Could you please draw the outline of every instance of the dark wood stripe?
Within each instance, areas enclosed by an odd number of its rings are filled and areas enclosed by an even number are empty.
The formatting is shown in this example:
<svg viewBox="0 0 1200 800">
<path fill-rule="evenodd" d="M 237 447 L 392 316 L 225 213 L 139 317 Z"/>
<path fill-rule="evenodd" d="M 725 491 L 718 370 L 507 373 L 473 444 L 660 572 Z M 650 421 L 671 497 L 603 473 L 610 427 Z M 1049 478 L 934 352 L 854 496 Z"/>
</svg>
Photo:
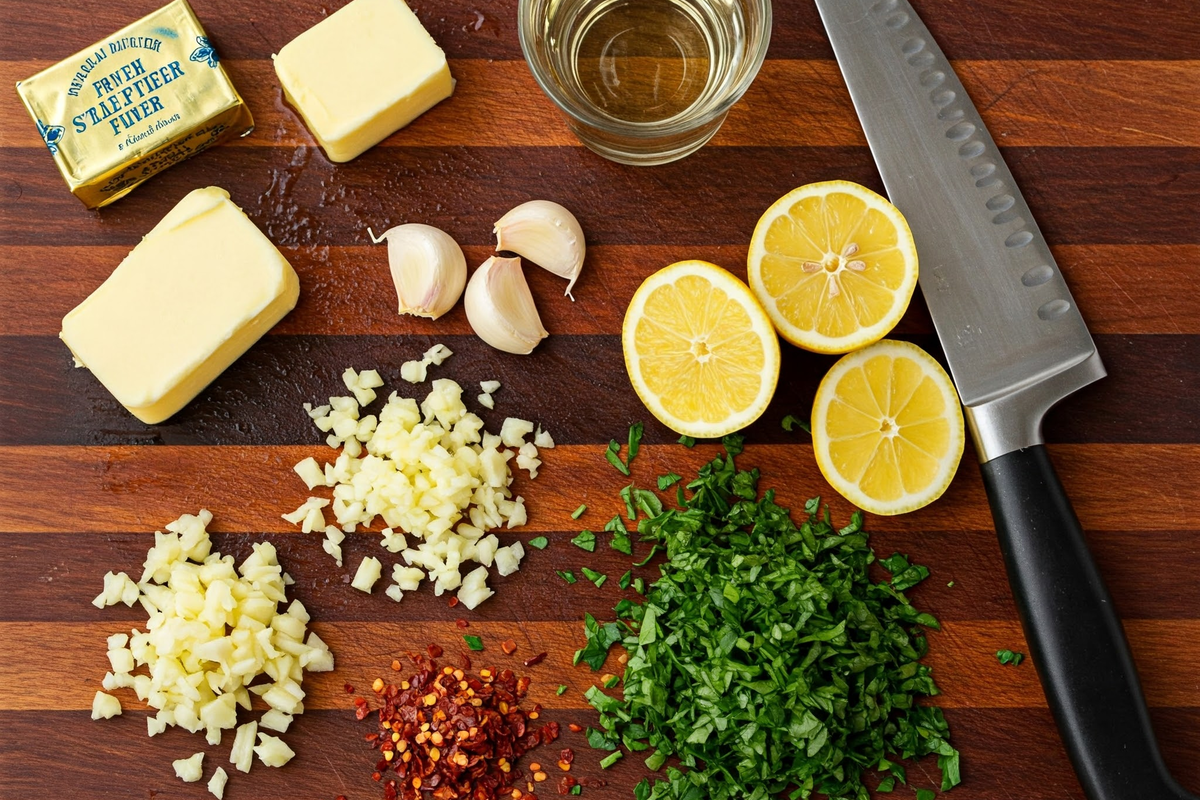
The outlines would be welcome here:
<svg viewBox="0 0 1200 800">
<path fill-rule="evenodd" d="M 356 722 L 348 709 L 308 711 L 282 737 L 298 752 L 294 763 L 282 769 L 268 769 L 257 763 L 249 776 L 233 771 L 228 763 L 229 736 L 221 746 L 207 748 L 202 737 L 174 729 L 152 739 L 146 737 L 144 714 L 131 712 L 109 721 L 91 722 L 86 711 L 1 711 L 0 720 L 8 745 L 0 751 L 0 793 L 15 800 L 45 796 L 46 776 L 62 769 L 62 754 L 52 745 L 65 729 L 90 733 L 88 747 L 79 749 L 71 761 L 72 790 L 81 796 L 101 800 L 123 800 L 152 791 L 174 797 L 205 798 L 204 783 L 182 784 L 173 776 L 170 761 L 204 749 L 206 779 L 219 764 L 231 773 L 229 792 L 268 800 L 290 800 L 297 795 L 296 774 L 304 772 L 304 797 L 380 797 L 379 787 L 369 778 L 374 765 L 373 752 L 360 739 L 370 728 L 367 722 Z M 953 743 L 963 751 L 963 784 L 953 791 L 957 800 L 1084 800 L 1047 709 L 992 709 L 948 708 Z M 593 712 L 547 710 L 542 718 L 561 722 L 565 733 L 550 751 L 569 746 L 577 752 L 573 776 L 609 780 L 607 787 L 586 789 L 586 796 L 603 800 L 628 800 L 634 783 L 645 775 L 642 759 L 627 756 L 609 770 L 598 769 L 599 753 L 589 749 L 583 736 L 566 731 L 566 722 L 595 725 Z M 1200 709 L 1151 709 L 1151 715 L 1166 761 L 1180 783 L 1195 793 L 1200 787 L 1195 755 L 1200 749 Z M 931 760 L 908 765 L 910 784 L 916 788 L 936 788 L 936 766 Z M 522 767 L 535 760 L 554 763 L 543 751 L 535 751 L 518 763 Z"/>
<path fill-rule="evenodd" d="M 0 583 L 8 588 L 0 619 L 6 622 L 88 622 L 112 626 L 114 619 L 136 624 L 145 618 L 141 609 L 119 606 L 100 611 L 89 604 L 100 591 L 104 571 L 124 571 L 137 580 L 152 537 L 149 529 L 136 533 L 60 533 L 10 534 L 4 538 Z M 580 528 L 599 530 L 605 521 L 599 513 L 588 513 L 577 528 L 546 533 L 552 543 L 542 552 L 526 546 L 527 556 L 519 577 L 491 579 L 498 593 L 469 618 L 487 620 L 522 619 L 542 621 L 578 620 L 583 610 L 601 612 L 625 594 L 617 587 L 617 578 L 648 553 L 647 545 L 636 545 L 633 559 L 610 549 L 602 532 L 596 553 L 588 553 L 568 543 Z M 881 557 L 899 551 L 932 569 L 931 578 L 909 594 L 921 608 L 934 610 L 944 625 L 966 620 L 1016 620 L 1016 615 L 993 532 L 987 531 L 886 531 L 873 534 L 872 545 Z M 1200 615 L 1200 583 L 1181 577 L 1200 572 L 1200 547 L 1196 547 L 1197 531 L 1090 532 L 1088 541 L 1121 615 L 1127 619 L 1193 619 Z M 391 621 L 399 611 L 383 594 L 381 582 L 370 600 L 342 582 L 367 555 L 385 563 L 385 578 L 400 558 L 381 549 L 374 534 L 352 535 L 343 544 L 344 566 L 341 570 L 321 548 L 319 536 L 296 532 L 279 534 L 214 533 L 214 549 L 243 561 L 256 541 L 272 541 L 285 568 L 297 580 L 290 592 L 324 621 Z M 409 623 L 452 621 L 464 615 L 427 589 L 406 596 L 399 610 Z M 608 583 L 598 590 L 584 580 L 569 587 L 553 574 L 558 570 L 579 571 L 583 565 L 609 575 Z M 519 530 L 497 532 L 503 543 L 530 540 L 536 533 Z M 548 587 L 531 606 L 524 588 L 532 583 Z M 1159 582 L 1146 581 L 1166 562 L 1174 569 Z M 632 570 L 649 581 L 659 574 L 653 565 Z"/>
<path fill-rule="evenodd" d="M 1200 145 L 1200 109 L 1177 100 L 1181 86 L 1200 86 L 1200 61 L 957 61 L 955 68 L 995 138 L 1010 147 L 1047 146 L 1125 146 Z M 458 82 L 453 97 L 379 146 L 573 146 L 579 143 L 556 106 L 541 92 L 523 61 L 494 62 L 483 59 L 456 59 L 449 65 Z M 836 63 L 831 60 L 768 60 L 745 97 L 734 108 L 710 146 L 860 146 L 866 144 Z M 315 143 L 295 111 L 284 104 L 272 64 L 265 60 L 223 62 L 254 115 L 256 134 L 229 143 L 233 146 L 295 146 Z M 42 147 L 42 142 L 24 107 L 16 103 L 0 103 L 0 142 L 7 147 Z M 16 83 L 51 65 L 49 61 L 0 62 L 0 85 Z"/>
<path fill-rule="evenodd" d="M 1193 301 L 1192 289 L 1200 279 L 1200 245 L 1066 245 L 1051 248 L 1090 330 L 1102 334 L 1200 334 L 1200 305 Z M 398 315 L 384 245 L 359 245 L 315 249 L 289 246 L 282 251 L 300 276 L 302 290 L 299 304 L 272 332 L 286 334 L 313 334 L 334 331 L 340 334 L 414 334 L 444 336 L 472 333 L 461 305 L 436 321 Z M 524 269 L 544 324 L 557 335 L 619 333 L 627 304 L 647 273 L 678 260 L 697 258 L 719 264 L 745 280 L 747 245 L 590 245 L 583 273 L 573 292 L 578 303 L 562 302 L 563 280 L 531 265 Z M 128 246 L 69 246 L 0 246 L 0 257 L 7 291 L 0 296 L 0 335 L 57 335 L 64 315 L 101 284 L 129 251 Z M 932 323 L 918 298 L 895 331 L 897 336 L 931 333 Z M 468 245 L 464 250 L 471 269 L 494 253 L 492 245 Z"/>
<path fill-rule="evenodd" d="M 294 531 L 279 515 L 298 507 L 309 493 L 290 468 L 309 455 L 325 460 L 332 453 L 323 445 L 279 447 L 226 445 L 218 447 L 0 447 L 0 474 L 14 477 L 0 483 L 0 533 L 86 531 L 117 532 L 154 530 L 182 514 L 206 506 L 216 515 L 212 531 Z M 1049 447 L 1055 465 L 1086 531 L 1200 530 L 1200 485 L 1187 469 L 1200 458 L 1200 445 L 1078 445 L 1062 444 Z M 630 482 L 603 460 L 604 446 L 562 446 L 546 454 L 542 476 L 532 485 L 519 473 L 513 491 L 529 499 L 529 531 L 563 531 L 576 527 L 568 515 L 582 502 L 603 521 L 624 509 L 617 492 Z M 957 476 L 941 500 L 917 512 L 894 517 L 869 517 L 868 528 L 874 531 L 986 530 L 993 526 L 979 474 L 967 454 Z M 816 493 L 826 498 L 836 519 L 847 519 L 853 508 L 825 485 L 806 444 L 789 445 L 750 445 L 740 463 L 760 468 L 765 477 L 761 488 L 777 488 L 781 505 L 796 509 Z M 645 445 L 635 464 L 634 480 L 644 487 L 669 470 L 688 476 L 721 450 L 717 445 L 701 444 L 694 447 Z M 51 485 L 45 496 L 30 493 Z"/>
<path fill-rule="evenodd" d="M 107 635 L 131 628 L 123 624 L 47 622 L 43 623 L 0 623 L 8 652 L 42 656 L 0 665 L 0 711 L 29 710 L 50 707 L 66 710 L 87 709 L 108 666 L 104 640 Z M 956 621 L 930 636 L 930 650 L 927 660 L 943 692 L 937 702 L 945 708 L 1041 708 L 1046 702 L 1031 662 L 1012 669 L 998 662 L 994 652 L 1003 647 L 1027 653 L 1017 621 Z M 431 640 L 440 644 L 455 657 L 466 648 L 461 639 L 464 632 L 452 620 L 417 624 L 406 622 L 314 622 L 312 626 L 335 654 L 336 672 L 313 674 L 305 679 L 306 709 L 345 708 L 345 682 L 364 689 L 389 667 L 394 654 L 423 649 Z M 580 709 L 587 706 L 582 694 L 599 677 L 584 667 L 571 667 L 571 654 L 584 643 L 582 619 L 584 604 L 576 621 L 532 622 L 519 613 L 515 621 L 481 621 L 470 615 L 468 633 L 482 637 L 487 649 L 471 659 L 473 663 L 520 669 L 523 658 L 545 651 L 553 654 L 536 671 L 530 699 L 552 708 Z M 1184 620 L 1126 620 L 1125 627 L 1150 707 L 1194 707 L 1200 688 L 1194 667 L 1200 657 L 1200 619 Z M 130 691 L 120 693 L 123 704 L 134 710 L 147 708 Z M 29 691 L 30 686 L 56 686 L 51 703 L 39 693 Z M 519 647 L 512 656 L 505 656 L 498 645 L 510 637 Z M 615 652 L 604 666 L 605 671 L 621 672 Z M 560 683 L 571 688 L 560 700 L 554 692 Z M 591 609 L 602 613 L 603 605 Z"/>
<path fill-rule="evenodd" d="M 1032 0 L 1015 0 L 1000 6 L 914 0 L 913 4 L 948 55 L 958 58 L 1089 59 L 1200 58 L 1200 28 L 1186 0 L 1171 0 L 1150 5 L 1133 14 L 1120 0 L 1099 0 L 1082 7 L 1060 4 L 1051 6 Z M 12 60 L 50 57 L 56 59 L 85 48 L 161 5 L 157 0 L 133 0 L 118 7 L 96 0 L 72 3 L 61 0 L 31 6 L 18 0 L 6 0 L 0 4 L 0 17 L 15 30 L 37 31 L 37 36 L 7 37 L 0 47 L 0 58 Z M 195 5 L 197 14 L 224 58 L 265 58 L 344 3 L 297 2 L 279 11 L 249 0 Z M 411 3 L 427 29 L 450 57 L 520 59 L 514 3 L 509 0 L 481 0 L 468 6 L 446 6 L 423 2 Z M 769 58 L 833 58 L 814 5 L 809 3 L 776 2 Z M 1167 31 L 1172 46 L 1163 46 Z"/>
<path fill-rule="evenodd" d="M 110 208 L 90 213 L 67 191 L 43 148 L 1 148 L 0 155 L 12 175 L 0 187 L 0 245 L 133 245 L 187 192 L 199 186 L 229 184 L 235 199 L 276 244 L 323 246 L 365 244 L 367 227 L 381 229 L 403 221 L 420 221 L 443 228 L 462 244 L 488 244 L 495 219 L 530 196 L 528 187 L 575 210 L 591 244 L 725 244 L 747 240 L 762 212 L 776 199 L 803 182 L 845 178 L 882 190 L 866 148 L 704 148 L 688 159 L 652 169 L 634 170 L 605 160 L 581 147 L 523 148 L 459 147 L 435 148 L 379 147 L 348 164 L 333 167 L 316 148 L 218 148 L 163 173 Z M 1008 148 L 1005 156 L 1048 240 L 1060 244 L 1194 244 L 1200 241 L 1200 224 L 1181 224 L 1161 209 L 1186 206 L 1200 191 L 1200 162 L 1194 148 L 1043 148 Z M 36 228 L 27 224 L 32 216 L 42 221 Z"/>
<path fill-rule="evenodd" d="M 474 407 L 480 380 L 499 379 L 504 387 L 496 396 L 497 410 L 477 409 L 494 430 L 506 416 L 534 415 L 562 443 L 595 443 L 623 437 L 629 423 L 646 420 L 648 442 L 672 442 L 679 436 L 656 422 L 629 388 L 619 336 L 553 335 L 536 350 L 538 370 L 529 370 L 529 358 L 499 353 L 474 336 L 399 335 L 395 336 L 267 336 L 258 343 L 176 416 L 163 425 L 147 426 L 130 415 L 86 369 L 75 368 L 67 348 L 55 337 L 4 336 L 4 368 L 0 380 L 0 445 L 241 444 L 319 443 L 325 440 L 301 409 L 303 402 L 323 403 L 331 395 L 347 394 L 340 376 L 346 367 L 379 369 L 390 391 L 423 399 L 430 385 L 409 385 L 398 378 L 401 362 L 419 357 L 434 342 L 443 342 L 456 353 L 433 377 L 452 377 L 465 387 L 468 404 Z M 1200 359 L 1200 337 L 1193 335 L 1097 336 L 1110 376 L 1053 410 L 1045 429 L 1052 442 L 1200 443 L 1200 395 L 1171 388 L 1195 376 Z M 790 412 L 807 416 L 819 381 L 837 358 L 813 354 L 785 345 L 779 386 L 769 409 L 745 432 L 751 442 L 782 443 L 799 441 L 796 433 L 784 433 L 779 422 Z M 934 335 L 905 336 L 936 354 L 939 349 Z M 548 300 L 571 313 L 583 310 L 560 297 Z M 589 412 L 581 415 L 577 402 L 585 402 Z"/>
</svg>

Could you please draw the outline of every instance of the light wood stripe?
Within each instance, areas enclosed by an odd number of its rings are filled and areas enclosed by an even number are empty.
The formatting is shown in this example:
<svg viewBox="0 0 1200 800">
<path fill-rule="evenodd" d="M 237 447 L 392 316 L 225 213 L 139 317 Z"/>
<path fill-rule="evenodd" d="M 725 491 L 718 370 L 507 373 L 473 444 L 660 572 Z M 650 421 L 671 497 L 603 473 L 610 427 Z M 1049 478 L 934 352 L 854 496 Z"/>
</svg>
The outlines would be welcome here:
<svg viewBox="0 0 1200 800">
<path fill-rule="evenodd" d="M 0 661 L 0 711 L 38 710 L 47 708 L 47 696 L 29 687 L 56 687 L 49 703 L 58 710 L 88 709 L 107 667 L 105 636 L 129 628 L 115 623 L 31 623 L 0 623 L 0 632 L 8 653 L 23 657 Z M 1016 668 L 999 664 L 994 652 L 1002 647 L 1028 653 L 1018 624 L 1007 621 L 962 621 L 930 634 L 930 652 L 926 659 L 943 693 L 936 702 L 946 708 L 1032 708 L 1046 706 L 1033 664 L 1028 661 Z M 338 622 L 312 625 L 333 650 L 337 664 L 335 672 L 315 674 L 305 679 L 306 709 L 352 708 L 343 686 L 350 682 L 362 695 L 375 677 L 392 677 L 391 660 L 436 641 L 448 650 L 443 664 L 457 664 L 463 631 L 452 622 L 428 623 L 417 629 L 410 624 Z M 584 665 L 572 669 L 568 656 L 584 642 L 581 622 L 472 622 L 466 632 L 483 637 L 488 650 L 471 656 L 474 668 L 493 665 L 533 676 L 529 699 L 553 709 L 587 708 L 582 695 L 604 672 L 593 673 Z M 1200 619 L 1186 620 L 1127 620 L 1125 625 L 1150 707 L 1200 708 L 1200 677 L 1194 667 L 1200 660 Z M 544 651 L 561 654 L 533 668 L 523 668 L 521 660 Z M 126 709 L 145 709 L 129 689 L 116 692 Z M 504 656 L 498 645 L 509 637 L 519 644 L 512 657 Z M 620 672 L 615 650 L 603 671 Z M 555 694 L 560 683 L 570 690 L 560 697 Z"/>
<path fill-rule="evenodd" d="M 1007 146 L 1200 146 L 1200 108 L 1178 99 L 1200 93 L 1200 61 L 1005 61 L 956 61 L 954 66 L 997 142 Z M 524 62 L 454 59 L 450 66 L 458 81 L 456 95 L 386 142 L 383 146 L 578 146 L 557 108 L 540 92 Z M 862 146 L 865 142 L 839 72 L 833 60 L 767 60 L 747 95 L 734 108 L 712 145 L 763 146 Z M 255 117 L 258 131 L 234 146 L 294 146 L 314 143 L 296 114 L 284 104 L 273 69 L 267 60 L 231 60 L 224 62 Z M 21 103 L 0 103 L 0 147 L 41 147 L 41 140 Z M 0 85 L 11 85 L 51 65 L 50 61 L 0 61 Z"/>
<path fill-rule="evenodd" d="M 290 467 L 311 454 L 325 461 L 333 451 L 323 446 L 149 446 L 99 447 L 22 446 L 0 448 L 0 473 L 9 477 L 0 484 L 0 532 L 143 531 L 158 529 L 181 514 L 207 507 L 215 514 L 214 531 L 284 531 L 290 526 L 278 516 L 299 506 L 309 494 Z M 1085 530 L 1103 531 L 1190 530 L 1200 528 L 1200 486 L 1188 468 L 1200 459 L 1200 445 L 1051 445 L 1052 456 Z M 616 493 L 630 481 L 604 462 L 602 445 L 561 446 L 544 454 L 543 478 L 531 486 L 521 472 L 513 488 L 530 503 L 529 531 L 569 530 L 578 527 L 568 515 L 582 502 L 602 521 L 624 509 Z M 761 468 L 764 488 L 778 487 L 780 504 L 799 509 L 807 498 L 819 494 L 829 499 L 835 519 L 847 519 L 852 509 L 825 484 L 811 456 L 811 445 L 751 445 L 740 462 Z M 906 516 L 869 518 L 870 530 L 984 530 L 993 527 L 978 469 L 965 460 L 953 484 L 939 502 Z M 687 476 L 720 450 L 707 443 L 690 450 L 674 445 L 645 445 L 635 464 L 634 479 L 645 486 L 670 469 Z M 579 490 L 565 497 L 556 493 L 566 475 Z M 39 500 L 35 493 L 43 486 L 55 486 L 53 498 Z"/>
<path fill-rule="evenodd" d="M 1193 288 L 1200 280 L 1200 245 L 1067 245 L 1052 248 L 1090 330 L 1100 334 L 1200 334 L 1200 304 L 1194 302 Z M 301 277 L 301 302 L 272 332 L 276 334 L 383 334 L 452 335 L 472 333 L 461 304 L 437 321 L 398 315 L 387 260 L 387 247 L 367 245 L 336 247 L 284 247 L 283 252 Z M 524 269 L 545 324 L 556 334 L 619 334 L 626 306 L 644 276 L 675 261 L 699 257 L 727 268 L 744 280 L 747 245 L 725 245 L 604 245 L 589 247 L 583 275 L 574 290 L 575 304 L 563 298 L 564 281 L 530 264 Z M 0 335 L 57 335 L 64 315 L 102 283 L 130 249 L 123 246 L 12 246 L 0 246 L 6 289 L 0 296 Z M 918 302 L 897 329 L 897 334 L 932 333 L 930 321 Z M 471 269 L 495 252 L 491 246 L 475 243 L 464 248 Z"/>
</svg>

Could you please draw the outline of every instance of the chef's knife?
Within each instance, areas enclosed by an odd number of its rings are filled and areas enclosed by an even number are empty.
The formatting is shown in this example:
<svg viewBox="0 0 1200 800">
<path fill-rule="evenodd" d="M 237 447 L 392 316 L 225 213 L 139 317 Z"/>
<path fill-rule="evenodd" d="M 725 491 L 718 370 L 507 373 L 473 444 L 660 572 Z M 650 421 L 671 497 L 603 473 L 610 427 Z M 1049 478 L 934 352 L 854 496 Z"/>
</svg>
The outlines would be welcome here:
<svg viewBox="0 0 1200 800">
<path fill-rule="evenodd" d="M 906 0 L 815 0 L 887 192 L 910 223 L 920 260 L 920 283 L 953 375 L 976 448 L 1008 573 L 1034 663 L 1079 780 L 1090 800 L 1195 800 L 1170 777 L 1160 756 L 1128 645 L 1108 593 L 1088 551 L 1081 528 L 1045 450 L 1041 433 L 1042 416 L 1053 404 L 1106 374 L 1092 339 L 1045 242 L 1000 153 L 947 59 Z"/>
</svg>

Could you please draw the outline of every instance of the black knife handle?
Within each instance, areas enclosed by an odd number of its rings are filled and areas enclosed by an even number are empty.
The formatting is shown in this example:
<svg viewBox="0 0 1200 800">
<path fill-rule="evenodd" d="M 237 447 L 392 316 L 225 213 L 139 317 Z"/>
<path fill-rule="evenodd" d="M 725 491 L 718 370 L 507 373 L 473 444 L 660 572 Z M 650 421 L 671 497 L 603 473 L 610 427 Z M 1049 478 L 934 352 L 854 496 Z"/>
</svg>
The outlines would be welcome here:
<svg viewBox="0 0 1200 800">
<path fill-rule="evenodd" d="M 980 465 L 1008 573 L 1031 654 L 1057 725 L 1086 796 L 1092 800 L 1195 800 L 1169 774 L 1159 752 L 1129 647 L 1109 594 L 1093 562 L 1077 518 L 1043 445 L 1007 453 Z"/>
</svg>

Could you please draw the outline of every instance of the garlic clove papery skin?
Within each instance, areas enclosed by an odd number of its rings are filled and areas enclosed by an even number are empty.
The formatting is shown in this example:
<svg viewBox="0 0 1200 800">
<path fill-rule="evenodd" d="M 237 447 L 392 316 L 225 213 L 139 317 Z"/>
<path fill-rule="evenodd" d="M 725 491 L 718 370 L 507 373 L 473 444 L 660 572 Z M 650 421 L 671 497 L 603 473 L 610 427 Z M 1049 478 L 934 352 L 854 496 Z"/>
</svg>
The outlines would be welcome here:
<svg viewBox="0 0 1200 800">
<path fill-rule="evenodd" d="M 494 232 L 497 238 L 497 250 L 513 252 L 541 267 L 570 281 L 564 294 L 569 296 L 582 268 L 586 250 L 584 235 L 580 224 L 571 212 L 559 204 L 544 200 L 533 200 L 519 205 L 508 212 L 495 223 Z"/>
<path fill-rule="evenodd" d="M 399 312 L 435 320 L 453 308 L 464 291 L 467 277 L 466 259 L 460 246 L 444 231 L 426 224 L 410 223 L 393 227 L 377 238 L 368 230 L 374 242 L 387 240 L 390 269 L 397 294 Z"/>
<path fill-rule="evenodd" d="M 537 309 L 521 268 L 520 259 L 494 256 L 487 259 L 472 275 L 465 292 L 464 305 L 468 320 L 476 334 L 488 344 L 502 351 L 517 354 L 529 354 L 548 334 L 542 325 Z"/>
</svg>

